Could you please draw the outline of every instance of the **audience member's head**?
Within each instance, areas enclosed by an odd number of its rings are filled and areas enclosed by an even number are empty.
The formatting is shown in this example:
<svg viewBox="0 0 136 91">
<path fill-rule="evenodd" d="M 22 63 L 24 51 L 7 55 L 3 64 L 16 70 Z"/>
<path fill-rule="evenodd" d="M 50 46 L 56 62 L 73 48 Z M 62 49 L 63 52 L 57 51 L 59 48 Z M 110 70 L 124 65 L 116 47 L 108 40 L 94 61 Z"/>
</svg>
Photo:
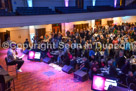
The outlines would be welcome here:
<svg viewBox="0 0 136 91">
<path fill-rule="evenodd" d="M 129 71 L 128 74 L 128 76 L 132 77 L 133 76 L 133 72 L 131 71 Z"/>
<path fill-rule="evenodd" d="M 124 52 L 121 50 L 119 53 L 119 57 L 123 57 L 124 56 Z"/>
</svg>

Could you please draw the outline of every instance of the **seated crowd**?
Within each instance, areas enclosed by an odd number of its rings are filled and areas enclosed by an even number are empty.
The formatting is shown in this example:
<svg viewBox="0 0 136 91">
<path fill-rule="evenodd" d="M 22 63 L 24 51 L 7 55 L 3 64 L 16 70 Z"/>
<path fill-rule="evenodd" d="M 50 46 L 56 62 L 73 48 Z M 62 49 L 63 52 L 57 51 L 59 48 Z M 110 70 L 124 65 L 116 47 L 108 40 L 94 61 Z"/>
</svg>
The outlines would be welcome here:
<svg viewBox="0 0 136 91">
<path fill-rule="evenodd" d="M 68 31 L 66 32 L 67 38 L 63 39 L 63 37 L 61 33 L 53 33 L 52 32 L 51 37 L 49 40 L 50 43 L 55 43 L 55 49 L 48 49 L 42 52 L 44 54 L 43 57 L 44 59 L 45 55 L 51 58 L 52 62 L 58 63 L 60 65 L 68 65 L 72 66 L 74 71 L 78 70 L 78 69 L 88 72 L 90 79 L 92 79 L 92 75 L 97 74 L 101 74 L 101 68 L 105 68 L 109 69 L 109 74 L 103 74 L 105 75 L 113 77 L 121 78 L 123 74 L 125 78 L 127 75 L 128 77 L 134 79 L 128 83 L 135 83 L 134 80 L 136 79 L 133 74 L 133 72 L 136 70 L 132 69 L 130 62 L 131 56 L 136 54 L 135 42 L 136 40 L 136 25 L 128 23 L 120 25 L 104 26 L 99 26 L 94 29 L 93 28 L 81 29 L 74 29 L 72 32 Z M 62 49 L 60 49 L 59 44 L 60 42 L 64 42 L 64 45 L 69 45 L 69 47 L 65 47 Z M 51 51 L 56 51 L 54 50 L 59 50 L 60 52 L 58 56 L 54 55 L 51 54 Z M 122 74 L 120 76 L 116 69 L 117 68 L 119 68 L 122 72 Z M 37 43 L 43 43 L 42 39 L 40 37 L 40 41 Z M 121 80 L 121 82 L 125 82 L 126 77 L 125 79 Z M 84 45 L 88 45 L 86 44 L 92 44 L 87 47 Z M 35 35 L 35 40 L 37 39 Z M 72 47 L 70 46 L 71 44 L 72 46 Z M 119 46 L 116 45 L 118 44 Z M 124 43 L 124 47 L 123 45 Z"/>
<path fill-rule="evenodd" d="M 64 39 L 61 33 L 53 33 L 51 34 L 51 38 L 49 39 L 49 43 L 54 43 L 55 45 L 55 49 L 48 48 L 45 50 L 41 50 L 42 52 L 42 58 L 48 57 L 50 58 L 52 62 L 56 63 L 62 66 L 67 65 L 72 66 L 72 67 L 74 71 L 79 70 L 79 69 L 88 73 L 90 80 L 94 74 L 103 74 L 104 76 L 108 76 L 118 78 L 121 83 L 126 84 L 133 83 L 136 85 L 136 81 L 135 83 L 136 77 L 135 71 L 132 67 L 130 62 L 131 58 L 132 55 L 136 55 L 136 50 L 135 46 L 136 42 L 136 25 L 128 23 L 125 24 L 120 25 L 104 26 L 99 26 L 93 29 L 94 28 L 75 29 L 74 28 L 72 32 L 68 31 L 66 32 L 67 38 Z M 36 35 L 33 40 L 34 42 L 32 43 L 37 44 L 41 44 L 45 42 L 43 40 L 48 39 L 48 37 L 46 36 L 39 38 L 38 39 Z M 64 46 L 64 48 L 60 48 L 60 42 L 64 42 L 64 45 L 69 45 L 69 47 Z M 52 55 L 51 52 L 54 51 L 59 51 L 59 55 Z M 106 72 L 102 72 L 102 68 L 108 69 L 108 73 Z M 28 39 L 27 41 L 26 39 L 25 44 L 29 44 Z M 132 80 L 127 81 L 127 83 L 126 82 L 126 78 Z M 117 67 L 121 72 L 122 73 L 118 72 Z M 90 45 L 88 46 L 86 48 L 86 45 Z M 121 46 L 117 46 L 117 44 L 119 45 Z M 38 48 L 38 46 L 35 47 Z M 20 68 L 19 66 L 18 69 Z"/>
</svg>

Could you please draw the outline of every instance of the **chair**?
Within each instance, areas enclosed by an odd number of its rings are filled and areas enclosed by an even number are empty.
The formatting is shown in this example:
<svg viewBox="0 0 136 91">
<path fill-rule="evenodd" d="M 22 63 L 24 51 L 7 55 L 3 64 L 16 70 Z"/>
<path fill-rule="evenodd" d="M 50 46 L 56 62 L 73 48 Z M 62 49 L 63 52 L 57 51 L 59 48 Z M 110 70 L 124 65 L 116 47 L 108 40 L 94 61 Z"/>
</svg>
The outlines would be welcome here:
<svg viewBox="0 0 136 91">
<path fill-rule="evenodd" d="M 129 91 L 133 89 L 133 91 L 136 91 L 136 85 L 134 83 L 130 83 L 128 88 L 129 90 Z"/>
<path fill-rule="evenodd" d="M 9 65 L 7 58 L 7 56 L 5 59 L 7 67 L 7 71 L 10 72 L 14 72 L 12 71 L 8 71 L 8 67 L 10 66 L 14 66 L 10 64 Z M 15 65 L 16 76 L 17 77 L 18 76 L 18 72 L 16 70 L 17 70 L 17 66 Z"/>
<path fill-rule="evenodd" d="M 14 79 L 12 76 L 6 75 L 8 76 L 0 75 L 0 82 L 2 85 L 1 84 L 2 89 L 1 87 L 0 91 L 7 91 L 11 89 L 14 89 L 14 91 L 15 91 L 15 86 Z M 11 81 L 13 81 L 13 86 L 9 86 Z"/>
<path fill-rule="evenodd" d="M 129 86 L 128 80 L 128 76 L 126 79 L 126 85 Z"/>
</svg>

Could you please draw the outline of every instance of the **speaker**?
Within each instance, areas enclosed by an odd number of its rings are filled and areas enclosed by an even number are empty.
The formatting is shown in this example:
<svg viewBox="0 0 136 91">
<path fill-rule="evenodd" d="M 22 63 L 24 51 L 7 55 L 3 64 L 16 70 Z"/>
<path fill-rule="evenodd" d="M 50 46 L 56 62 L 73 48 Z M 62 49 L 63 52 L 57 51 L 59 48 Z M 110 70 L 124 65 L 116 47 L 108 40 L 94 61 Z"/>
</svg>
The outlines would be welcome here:
<svg viewBox="0 0 136 91">
<path fill-rule="evenodd" d="M 83 82 L 87 80 L 88 80 L 88 76 L 87 73 L 81 70 L 76 70 L 78 71 L 74 72 L 74 78 L 78 79 L 78 80 Z"/>
<path fill-rule="evenodd" d="M 47 64 L 51 63 L 51 58 L 47 57 L 46 56 L 43 60 L 43 62 L 47 63 Z"/>
<path fill-rule="evenodd" d="M 69 74 L 73 72 L 73 70 L 71 66 L 65 65 L 64 65 L 62 69 L 62 71 L 68 73 Z"/>
</svg>

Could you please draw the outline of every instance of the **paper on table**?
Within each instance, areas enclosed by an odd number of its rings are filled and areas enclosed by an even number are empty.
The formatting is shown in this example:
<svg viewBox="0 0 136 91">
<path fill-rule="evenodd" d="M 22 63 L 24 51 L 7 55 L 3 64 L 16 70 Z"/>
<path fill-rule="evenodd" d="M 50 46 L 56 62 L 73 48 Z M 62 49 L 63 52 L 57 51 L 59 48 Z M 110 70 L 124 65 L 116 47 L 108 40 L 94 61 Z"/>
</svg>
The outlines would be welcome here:
<svg viewBox="0 0 136 91">
<path fill-rule="evenodd" d="M 26 55 L 24 53 L 23 55 L 18 58 L 21 59 Z"/>
</svg>

